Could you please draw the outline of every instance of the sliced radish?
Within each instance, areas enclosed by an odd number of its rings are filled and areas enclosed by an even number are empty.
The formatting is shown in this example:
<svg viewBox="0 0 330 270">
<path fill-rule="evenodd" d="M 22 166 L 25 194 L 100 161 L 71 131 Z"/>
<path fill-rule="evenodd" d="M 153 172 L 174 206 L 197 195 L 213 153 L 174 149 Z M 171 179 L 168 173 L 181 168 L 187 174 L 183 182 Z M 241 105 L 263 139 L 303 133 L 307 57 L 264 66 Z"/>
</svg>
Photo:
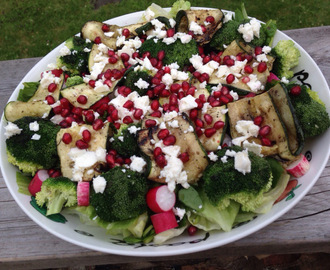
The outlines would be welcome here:
<svg viewBox="0 0 330 270">
<path fill-rule="evenodd" d="M 310 163 L 309 162 L 305 156 L 301 154 L 299 157 L 299 159 L 290 164 L 286 169 L 287 172 L 294 177 L 296 177 L 298 178 L 306 174 L 310 167 Z"/>
<path fill-rule="evenodd" d="M 275 74 L 270 72 L 269 76 L 267 78 L 267 82 L 271 82 L 273 80 L 279 81 L 280 80 Z"/>
<path fill-rule="evenodd" d="M 157 187 L 156 187 L 149 190 L 146 196 L 146 201 L 148 206 L 153 212 L 157 213 L 166 212 L 170 210 L 174 207 L 176 201 L 176 197 L 175 193 L 170 191 L 167 186 L 168 185 L 162 185 Z"/>
<path fill-rule="evenodd" d="M 43 170 L 38 170 L 35 175 L 32 179 L 28 187 L 28 189 L 32 196 L 35 196 L 37 192 L 38 192 L 41 190 L 41 186 L 43 182 L 44 181 L 50 177 L 47 170 L 45 170 L 41 169 Z"/>
<path fill-rule="evenodd" d="M 90 186 L 89 182 L 85 182 L 79 181 L 77 187 L 77 202 L 78 206 L 88 206 L 89 204 L 89 200 Z"/>
<path fill-rule="evenodd" d="M 156 234 L 160 233 L 167 230 L 172 229 L 178 226 L 178 224 L 177 222 L 174 214 L 173 211 L 166 211 L 168 212 L 164 212 L 152 215 L 153 216 L 150 216 Z"/>
</svg>

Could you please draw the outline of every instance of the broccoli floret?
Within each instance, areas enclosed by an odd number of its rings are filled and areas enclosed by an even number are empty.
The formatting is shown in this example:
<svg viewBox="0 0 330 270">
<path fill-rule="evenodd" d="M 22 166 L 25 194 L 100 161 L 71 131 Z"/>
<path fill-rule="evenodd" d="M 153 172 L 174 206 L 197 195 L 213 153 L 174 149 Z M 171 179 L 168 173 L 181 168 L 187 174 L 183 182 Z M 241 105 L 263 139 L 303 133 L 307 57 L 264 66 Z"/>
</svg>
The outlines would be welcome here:
<svg viewBox="0 0 330 270">
<path fill-rule="evenodd" d="M 147 209 L 145 198 L 148 189 L 147 180 L 143 175 L 129 169 L 117 166 L 100 176 L 106 179 L 106 186 L 103 193 L 96 193 L 92 188 L 90 198 L 90 204 L 94 207 L 97 214 L 102 220 L 111 222 L 125 220 L 137 217 L 146 211 Z"/>
<path fill-rule="evenodd" d="M 45 119 L 34 117 L 24 117 L 13 122 L 15 124 L 21 129 L 21 133 L 10 137 L 6 141 L 8 157 L 8 161 L 14 165 L 18 166 L 23 172 L 34 175 L 38 169 L 44 168 L 45 169 L 55 168 L 59 163 L 59 159 L 57 153 L 56 137 L 60 127 Z M 29 124 L 37 121 L 39 127 L 38 131 L 30 130 Z M 31 139 L 33 136 L 37 138 L 40 134 L 40 139 Z"/>
<path fill-rule="evenodd" d="M 330 119 L 325 106 L 318 96 L 317 92 L 310 90 L 307 86 L 303 85 L 299 87 L 301 87 L 301 91 L 299 95 L 294 95 L 289 91 L 290 98 L 292 103 L 295 110 L 296 115 L 304 133 L 305 138 L 307 138 L 319 135 L 325 132 L 330 126 Z M 288 86 L 289 90 L 296 85 L 292 84 Z"/>
<path fill-rule="evenodd" d="M 240 34 L 237 30 L 240 24 L 239 22 L 234 20 L 227 21 L 229 22 L 224 23 L 222 27 L 214 34 L 210 42 L 210 46 L 220 51 L 224 51 L 224 45 L 229 45 L 232 41 L 241 39 L 241 35 Z"/>
<path fill-rule="evenodd" d="M 77 202 L 77 185 L 68 178 L 64 177 L 58 177 L 56 178 L 49 178 L 45 180 L 42 184 L 40 191 L 36 193 L 36 200 L 37 204 L 41 207 L 46 204 L 47 208 L 47 212 L 46 215 L 57 214 L 55 213 L 60 213 L 63 207 L 69 207 L 76 206 Z"/>
<path fill-rule="evenodd" d="M 252 211 L 258 207 L 262 199 L 262 194 L 270 189 L 272 184 L 272 173 L 269 163 L 264 159 L 251 152 L 248 152 L 248 156 L 251 162 L 251 172 L 244 175 L 235 169 L 235 163 L 234 158 L 230 157 L 227 158 L 227 162 L 223 162 L 221 159 L 225 154 L 227 150 L 238 152 L 242 151 L 243 149 L 237 146 L 229 148 L 224 148 L 217 153 L 219 160 L 206 168 L 203 174 L 203 186 L 205 193 L 213 205 L 223 209 L 229 205 L 231 199 L 241 204 L 243 211 Z"/>
<path fill-rule="evenodd" d="M 130 131 L 131 128 L 134 129 L 138 128 L 136 124 L 133 123 L 128 125 L 126 124 L 121 124 L 121 125 L 118 131 L 114 134 L 113 139 L 111 143 L 111 148 L 112 148 L 117 151 L 117 153 L 123 156 L 131 156 L 138 153 L 139 149 L 139 148 L 136 137 L 136 133 Z"/>
<path fill-rule="evenodd" d="M 137 85 L 135 85 L 140 79 L 146 82 L 150 85 L 151 85 L 151 79 L 152 77 L 145 71 L 134 71 L 134 69 L 132 69 L 125 75 L 126 77 L 124 84 L 125 86 L 129 87 L 132 91 L 136 91 L 141 96 L 145 95 L 148 89 L 149 88 L 143 88 L 142 86 L 141 90 Z"/>
<path fill-rule="evenodd" d="M 83 78 L 81 76 L 75 75 L 76 76 L 68 77 L 65 83 L 66 87 L 70 87 L 76 85 L 82 84 L 83 82 Z"/>
<path fill-rule="evenodd" d="M 291 69 L 298 65 L 299 61 L 300 53 L 298 49 L 293 45 L 295 45 L 293 41 L 291 40 L 282 40 L 277 43 L 277 45 L 272 49 L 272 53 L 275 57 L 275 60 L 273 66 L 272 72 L 277 75 L 277 77 L 281 78 L 285 77 L 285 78 L 289 79 L 293 77 L 293 72 Z"/>
<path fill-rule="evenodd" d="M 84 48 L 91 49 L 93 44 L 93 43 L 89 42 L 85 42 L 87 41 L 81 37 L 75 36 L 67 40 L 65 44 L 70 50 L 72 52 L 68 55 L 60 56 L 58 59 L 58 63 L 57 63 L 59 67 L 65 66 L 69 71 L 72 74 L 76 75 L 88 72 L 88 64 L 89 52 L 83 49 L 86 49 Z"/>
<path fill-rule="evenodd" d="M 193 39 L 188 43 L 183 44 L 179 38 L 175 42 L 168 45 L 161 40 L 156 41 L 155 43 L 154 39 L 147 39 L 142 45 L 139 50 L 140 54 L 142 54 L 147 51 L 150 52 L 151 57 L 157 57 L 158 51 L 164 50 L 165 54 L 163 61 L 163 65 L 168 65 L 176 62 L 182 69 L 186 65 L 190 64 L 189 60 L 193 55 L 198 53 L 198 49 L 196 41 Z"/>
</svg>

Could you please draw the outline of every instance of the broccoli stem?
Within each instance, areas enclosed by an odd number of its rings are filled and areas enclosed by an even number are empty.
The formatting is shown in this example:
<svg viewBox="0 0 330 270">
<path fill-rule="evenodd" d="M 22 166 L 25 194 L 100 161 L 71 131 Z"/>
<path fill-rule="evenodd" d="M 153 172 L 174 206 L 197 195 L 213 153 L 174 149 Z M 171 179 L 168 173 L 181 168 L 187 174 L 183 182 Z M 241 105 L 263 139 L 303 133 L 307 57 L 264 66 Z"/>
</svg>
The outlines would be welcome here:
<svg viewBox="0 0 330 270">
<path fill-rule="evenodd" d="M 47 206 L 47 211 L 46 215 L 48 216 L 49 215 L 60 213 L 67 199 L 61 194 L 60 194 L 54 198 Z"/>
</svg>

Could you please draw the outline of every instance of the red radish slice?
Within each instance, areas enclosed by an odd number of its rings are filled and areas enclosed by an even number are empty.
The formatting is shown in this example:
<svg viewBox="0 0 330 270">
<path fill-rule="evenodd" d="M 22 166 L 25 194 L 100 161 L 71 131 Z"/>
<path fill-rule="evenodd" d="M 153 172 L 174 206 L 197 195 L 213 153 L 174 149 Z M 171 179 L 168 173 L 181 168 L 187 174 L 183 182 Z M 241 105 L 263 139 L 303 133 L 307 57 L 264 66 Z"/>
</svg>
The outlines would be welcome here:
<svg viewBox="0 0 330 270">
<path fill-rule="evenodd" d="M 305 156 L 301 154 L 298 160 L 289 165 L 286 169 L 287 172 L 294 177 L 296 177 L 298 178 L 306 174 L 310 167 L 310 163 L 309 162 Z"/>
<path fill-rule="evenodd" d="M 41 190 L 41 186 L 43 182 L 44 181 L 50 177 L 47 170 L 45 170 L 41 169 L 43 170 L 38 170 L 34 177 L 32 179 L 28 187 L 28 189 L 32 196 L 35 196 L 37 192 L 38 192 Z"/>
<path fill-rule="evenodd" d="M 89 182 L 85 182 L 79 181 L 77 187 L 77 200 L 78 206 L 89 206 L 89 200 L 90 186 Z"/>
<path fill-rule="evenodd" d="M 146 201 L 148 206 L 153 212 L 157 213 L 166 212 L 170 210 L 174 207 L 176 200 L 176 196 L 174 192 L 169 191 L 167 185 L 163 185 L 150 189 L 148 192 L 146 196 Z"/>
<path fill-rule="evenodd" d="M 280 80 L 275 74 L 270 72 L 269 76 L 267 78 L 267 82 L 271 82 L 273 80 L 279 81 Z"/>
<path fill-rule="evenodd" d="M 178 225 L 174 214 L 173 211 L 166 211 L 168 212 L 164 212 L 152 215 L 153 216 L 150 216 L 156 234 L 160 233 L 167 230 L 177 227 Z"/>
</svg>

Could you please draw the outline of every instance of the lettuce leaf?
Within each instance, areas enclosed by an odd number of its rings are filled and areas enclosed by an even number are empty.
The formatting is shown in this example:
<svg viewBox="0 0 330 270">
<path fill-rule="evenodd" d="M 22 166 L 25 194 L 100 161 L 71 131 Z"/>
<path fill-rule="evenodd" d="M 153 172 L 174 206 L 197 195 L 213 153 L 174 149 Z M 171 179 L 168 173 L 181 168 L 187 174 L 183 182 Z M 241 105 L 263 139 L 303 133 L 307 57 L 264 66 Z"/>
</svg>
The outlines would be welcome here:
<svg viewBox="0 0 330 270">
<path fill-rule="evenodd" d="M 35 93 L 40 83 L 38 82 L 23 82 L 24 88 L 20 90 L 18 95 L 17 100 L 20 101 L 26 102 L 30 100 L 31 98 Z"/>
</svg>

